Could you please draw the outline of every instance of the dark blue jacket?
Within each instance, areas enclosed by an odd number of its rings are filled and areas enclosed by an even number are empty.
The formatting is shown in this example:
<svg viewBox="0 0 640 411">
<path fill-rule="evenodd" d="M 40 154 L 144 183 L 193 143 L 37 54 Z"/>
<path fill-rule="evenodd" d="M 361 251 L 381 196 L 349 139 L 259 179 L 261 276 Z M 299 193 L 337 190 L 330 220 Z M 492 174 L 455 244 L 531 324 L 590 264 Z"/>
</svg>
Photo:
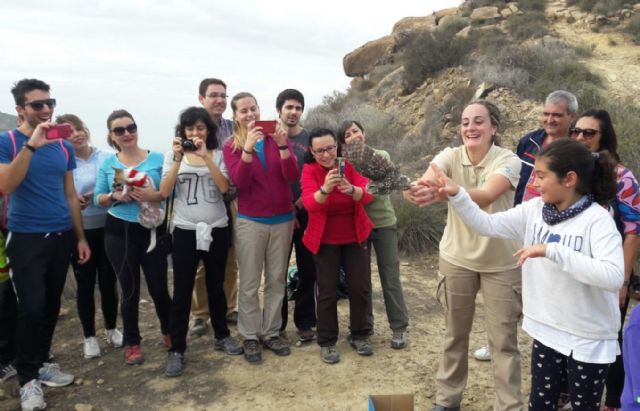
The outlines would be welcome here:
<svg viewBox="0 0 640 411">
<path fill-rule="evenodd" d="M 525 135 L 519 140 L 516 151 L 517 156 L 522 160 L 522 164 L 519 182 L 515 193 L 514 206 L 520 204 L 522 201 L 525 189 L 530 177 L 530 176 L 534 169 L 534 165 L 537 154 L 541 148 L 543 141 L 547 134 L 543 127 Z"/>
</svg>

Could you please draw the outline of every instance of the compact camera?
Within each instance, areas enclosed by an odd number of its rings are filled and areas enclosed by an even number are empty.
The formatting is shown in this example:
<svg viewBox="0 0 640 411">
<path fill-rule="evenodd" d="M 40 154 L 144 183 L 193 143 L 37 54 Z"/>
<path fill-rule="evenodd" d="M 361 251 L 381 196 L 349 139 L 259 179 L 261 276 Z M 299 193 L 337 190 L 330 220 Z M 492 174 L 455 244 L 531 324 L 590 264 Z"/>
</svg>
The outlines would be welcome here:
<svg viewBox="0 0 640 411">
<path fill-rule="evenodd" d="M 183 139 L 181 143 L 181 145 L 184 151 L 196 151 L 197 149 L 196 145 L 190 140 L 188 139 Z"/>
<path fill-rule="evenodd" d="M 336 159 L 338 174 L 340 177 L 344 177 L 345 175 L 345 167 L 344 158 L 340 157 L 337 157 Z"/>
</svg>

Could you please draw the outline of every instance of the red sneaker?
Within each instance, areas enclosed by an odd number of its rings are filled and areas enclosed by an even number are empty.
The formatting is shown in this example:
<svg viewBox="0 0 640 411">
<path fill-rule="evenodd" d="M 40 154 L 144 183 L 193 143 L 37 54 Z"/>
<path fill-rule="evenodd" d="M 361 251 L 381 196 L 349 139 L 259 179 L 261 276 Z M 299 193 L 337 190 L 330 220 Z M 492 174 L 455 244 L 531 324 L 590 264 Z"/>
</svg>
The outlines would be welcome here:
<svg viewBox="0 0 640 411">
<path fill-rule="evenodd" d="M 163 334 L 163 339 L 164 345 L 166 348 L 170 348 L 172 347 L 172 343 L 171 336 L 170 334 L 165 334 L 164 336 Z"/>
<path fill-rule="evenodd" d="M 131 346 L 127 346 L 124 353 L 125 363 L 129 365 L 136 365 L 144 363 L 145 360 L 143 354 L 142 354 L 140 345 L 133 345 Z"/>
</svg>

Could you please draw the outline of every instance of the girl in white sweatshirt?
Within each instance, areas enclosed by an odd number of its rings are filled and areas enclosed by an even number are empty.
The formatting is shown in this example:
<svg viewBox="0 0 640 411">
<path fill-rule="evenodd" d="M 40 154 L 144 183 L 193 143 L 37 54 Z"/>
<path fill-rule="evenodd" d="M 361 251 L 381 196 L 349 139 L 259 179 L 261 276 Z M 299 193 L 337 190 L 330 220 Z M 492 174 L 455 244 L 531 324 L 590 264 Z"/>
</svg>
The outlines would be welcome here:
<svg viewBox="0 0 640 411">
<path fill-rule="evenodd" d="M 481 210 L 463 189 L 431 164 L 438 177 L 439 190 L 447 194 L 453 207 L 467 225 L 482 235 L 521 241 L 524 246 L 515 253 L 522 267 L 524 330 L 534 339 L 531 358 L 532 383 L 529 404 L 529 410 L 555 410 L 560 391 L 560 375 L 566 371 L 574 410 L 599 410 L 607 369 L 621 351 L 616 338 L 619 325 L 618 292 L 623 282 L 623 258 L 620 235 L 610 214 L 602 206 L 615 196 L 615 163 L 607 152 L 593 153 L 576 141 L 561 139 L 550 144 L 541 151 L 535 163 L 536 184 L 541 196 L 507 211 L 490 215 Z"/>
</svg>

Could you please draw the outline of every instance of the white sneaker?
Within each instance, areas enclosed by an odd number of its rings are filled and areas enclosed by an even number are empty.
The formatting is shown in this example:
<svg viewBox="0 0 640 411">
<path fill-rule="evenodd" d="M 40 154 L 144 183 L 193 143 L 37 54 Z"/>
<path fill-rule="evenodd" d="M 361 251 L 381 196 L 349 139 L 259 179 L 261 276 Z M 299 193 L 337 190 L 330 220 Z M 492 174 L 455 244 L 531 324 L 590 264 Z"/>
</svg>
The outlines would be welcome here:
<svg viewBox="0 0 640 411">
<path fill-rule="evenodd" d="M 31 411 L 42 410 L 46 409 L 46 404 L 44 400 L 43 391 L 39 380 L 33 379 L 20 388 L 21 403 L 21 407 L 22 411 Z"/>
<path fill-rule="evenodd" d="M 107 343 L 111 346 L 115 348 L 119 348 L 123 346 L 123 334 L 116 328 L 112 329 L 106 330 L 106 335 Z"/>
<path fill-rule="evenodd" d="M 85 360 L 86 359 L 101 357 L 101 353 L 99 345 L 98 340 L 95 336 L 92 336 L 84 339 L 83 351 Z"/>
<path fill-rule="evenodd" d="M 475 351 L 474 354 L 475 359 L 479 360 L 480 361 L 490 361 L 491 359 L 491 354 L 490 350 L 488 346 L 483 346 Z"/>
<path fill-rule="evenodd" d="M 55 363 L 43 363 L 43 367 L 39 368 L 39 374 L 38 378 L 39 382 L 46 385 L 50 387 L 61 387 L 69 385 L 73 383 L 75 377 L 71 374 L 61 372 L 59 364 Z"/>
</svg>

